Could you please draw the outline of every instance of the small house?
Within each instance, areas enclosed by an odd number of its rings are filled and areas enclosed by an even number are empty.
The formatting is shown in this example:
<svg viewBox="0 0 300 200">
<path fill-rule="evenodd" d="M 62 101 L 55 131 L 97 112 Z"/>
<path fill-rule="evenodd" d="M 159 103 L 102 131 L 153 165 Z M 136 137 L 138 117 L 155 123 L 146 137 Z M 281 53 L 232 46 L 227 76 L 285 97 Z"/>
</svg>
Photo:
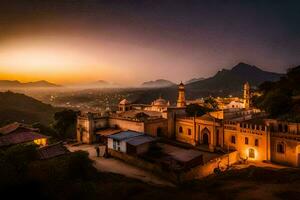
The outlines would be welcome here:
<svg viewBox="0 0 300 200">
<path fill-rule="evenodd" d="M 8 125 L 1 128 L 0 129 L 0 147 L 4 147 L 19 144 L 25 143 L 32 142 L 40 146 L 44 146 L 47 145 L 48 137 L 37 132 L 40 130 L 32 128 L 28 125 L 23 124 L 19 123 L 13 123 Z"/>
<path fill-rule="evenodd" d="M 147 152 L 155 140 L 156 139 L 152 137 L 139 132 L 129 131 L 124 131 L 108 136 L 108 148 L 117 151 L 133 155 L 139 155 Z"/>
</svg>

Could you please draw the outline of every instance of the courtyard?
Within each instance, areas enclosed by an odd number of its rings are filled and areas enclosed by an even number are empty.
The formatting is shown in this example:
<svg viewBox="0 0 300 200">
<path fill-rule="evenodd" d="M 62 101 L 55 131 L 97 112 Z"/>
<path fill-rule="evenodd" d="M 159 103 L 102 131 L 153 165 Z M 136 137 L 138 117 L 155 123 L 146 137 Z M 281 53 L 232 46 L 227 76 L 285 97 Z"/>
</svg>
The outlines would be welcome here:
<svg viewBox="0 0 300 200">
<path fill-rule="evenodd" d="M 174 186 L 174 184 L 157 176 L 152 173 L 134 166 L 126 163 L 120 160 L 113 158 L 109 158 L 97 157 L 95 147 L 95 145 L 87 145 L 83 144 L 85 145 L 73 146 L 69 145 L 65 146 L 72 152 L 80 150 L 85 151 L 89 153 L 89 157 L 94 161 L 94 165 L 99 171 L 106 172 L 114 173 L 123 175 L 127 177 L 137 179 L 150 184 L 161 186 Z"/>
</svg>

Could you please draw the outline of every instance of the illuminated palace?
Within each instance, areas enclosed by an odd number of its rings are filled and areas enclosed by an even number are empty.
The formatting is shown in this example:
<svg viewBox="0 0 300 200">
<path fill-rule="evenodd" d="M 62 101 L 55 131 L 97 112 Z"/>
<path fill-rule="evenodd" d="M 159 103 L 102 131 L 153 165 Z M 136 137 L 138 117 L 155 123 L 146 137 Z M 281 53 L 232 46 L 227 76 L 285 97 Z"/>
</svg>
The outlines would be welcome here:
<svg viewBox="0 0 300 200">
<path fill-rule="evenodd" d="M 211 112 L 199 117 L 188 117 L 185 112 L 186 104 L 184 84 L 180 83 L 178 87 L 178 98 L 175 106 L 170 105 L 170 103 L 160 97 L 149 105 L 131 104 L 126 98 L 119 103 L 119 110 L 115 113 L 86 113 L 78 117 L 77 122 L 77 138 L 79 142 L 88 143 L 98 142 L 104 136 L 116 133 L 121 130 L 130 130 L 143 133 L 155 137 L 162 137 L 188 144 L 209 152 L 226 152 L 237 151 L 239 158 L 243 160 L 266 161 L 293 166 L 300 166 L 300 124 L 272 119 L 268 119 L 264 113 L 257 109 L 251 107 L 250 99 L 251 95 L 249 82 L 244 84 L 243 100 L 237 98 L 224 104 L 224 101 L 219 101 L 222 105 L 220 110 Z"/>
</svg>

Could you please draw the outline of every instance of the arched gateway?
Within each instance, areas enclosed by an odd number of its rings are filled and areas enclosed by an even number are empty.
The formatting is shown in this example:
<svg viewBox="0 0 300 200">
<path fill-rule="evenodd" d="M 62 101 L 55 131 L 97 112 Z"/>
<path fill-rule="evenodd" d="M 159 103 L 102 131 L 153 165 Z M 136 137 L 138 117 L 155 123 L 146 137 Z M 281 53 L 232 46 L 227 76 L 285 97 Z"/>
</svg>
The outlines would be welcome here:
<svg viewBox="0 0 300 200">
<path fill-rule="evenodd" d="M 204 128 L 201 133 L 202 133 L 202 144 L 209 145 L 210 141 L 209 143 L 210 134 L 209 130 L 206 128 Z"/>
</svg>

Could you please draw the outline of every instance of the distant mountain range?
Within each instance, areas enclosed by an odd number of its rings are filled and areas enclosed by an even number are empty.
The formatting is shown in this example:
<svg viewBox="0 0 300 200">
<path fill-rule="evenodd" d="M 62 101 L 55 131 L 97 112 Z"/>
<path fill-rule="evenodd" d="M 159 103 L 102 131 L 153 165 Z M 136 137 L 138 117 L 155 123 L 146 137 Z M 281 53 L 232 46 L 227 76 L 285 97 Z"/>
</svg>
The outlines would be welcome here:
<svg viewBox="0 0 300 200">
<path fill-rule="evenodd" d="M 81 83 L 70 85 L 69 85 L 70 87 L 81 88 L 95 89 L 98 88 L 112 88 L 121 87 L 121 86 L 115 83 L 110 82 L 103 80 L 98 80 L 98 81 L 86 83 Z"/>
<path fill-rule="evenodd" d="M 194 82 L 205 80 L 204 79 L 206 78 L 201 77 L 199 78 L 193 78 L 185 82 L 185 84 L 195 83 Z"/>
<path fill-rule="evenodd" d="M 142 85 L 142 87 L 151 88 L 159 88 L 170 87 L 176 85 L 176 84 L 168 80 L 163 79 L 159 79 L 154 81 L 149 81 L 142 83 L 141 87 Z"/>
<path fill-rule="evenodd" d="M 223 70 L 217 72 L 214 76 L 203 80 L 193 82 L 186 85 L 186 89 L 188 90 L 202 92 L 225 93 L 233 93 L 240 92 L 244 83 L 248 81 L 252 87 L 257 86 L 266 81 L 275 81 L 280 79 L 284 74 L 275 73 L 262 70 L 258 67 L 243 63 L 239 63 L 230 70 L 226 69 L 221 69 Z"/>
<path fill-rule="evenodd" d="M 44 88 L 53 87 L 59 87 L 61 86 L 44 80 L 32 82 L 27 82 L 23 83 L 19 81 L 15 80 L 14 81 L 8 80 L 0 80 L 0 88 L 11 88 L 28 87 L 46 87 Z"/>
<path fill-rule="evenodd" d="M 214 96 L 229 96 L 227 95 L 241 96 L 242 94 L 243 84 L 248 81 L 251 85 L 251 87 L 257 86 L 265 81 L 275 81 L 280 79 L 284 74 L 269 72 L 262 70 L 258 67 L 243 63 L 240 63 L 230 69 L 224 69 L 218 72 L 213 76 L 205 79 L 193 80 L 189 83 L 185 83 L 186 93 L 186 99 L 192 99 L 204 97 L 211 95 Z M 145 90 L 143 94 L 138 98 L 137 102 L 148 103 L 152 102 L 153 100 L 157 98 L 157 94 L 161 95 L 166 99 L 170 100 L 171 102 L 175 104 L 178 93 L 178 89 L 176 85 L 171 85 L 170 87 L 158 88 L 154 88 L 150 90 Z"/>
</svg>

